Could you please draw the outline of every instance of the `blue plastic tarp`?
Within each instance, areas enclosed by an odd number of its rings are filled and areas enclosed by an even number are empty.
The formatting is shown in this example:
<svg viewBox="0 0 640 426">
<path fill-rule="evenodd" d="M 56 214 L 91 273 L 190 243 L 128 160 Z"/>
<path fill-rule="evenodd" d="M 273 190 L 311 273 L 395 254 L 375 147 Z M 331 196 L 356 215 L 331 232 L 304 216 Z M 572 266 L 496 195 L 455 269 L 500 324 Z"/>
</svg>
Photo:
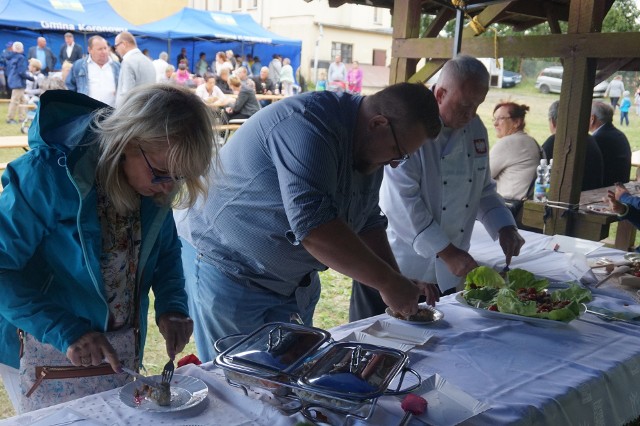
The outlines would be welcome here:
<svg viewBox="0 0 640 426">
<path fill-rule="evenodd" d="M 239 55 L 251 54 L 260 57 L 263 65 L 267 66 L 275 53 L 290 58 L 294 71 L 299 67 L 301 56 L 301 41 L 278 35 L 262 27 L 248 14 L 242 14 L 206 11 L 189 8 L 184 8 L 173 15 L 158 21 L 139 26 L 138 31 L 134 31 L 140 49 L 148 48 L 154 59 L 163 50 L 170 54 L 169 62 L 177 66 L 176 57 L 182 47 L 186 48 L 190 66 L 192 71 L 200 53 L 206 53 L 209 64 L 214 60 L 216 52 L 230 50 Z"/>
<path fill-rule="evenodd" d="M 141 33 L 151 37 L 165 39 L 213 39 L 254 43 L 297 46 L 301 46 L 301 41 L 277 35 L 262 27 L 248 14 L 236 14 L 198 10 L 190 8 L 185 8 L 173 15 L 158 21 L 139 26 Z"/>
<path fill-rule="evenodd" d="M 123 31 L 135 31 L 136 27 L 120 16 L 106 0 L 0 0 L 0 27 L 19 30 L 30 30 L 40 32 L 58 31 L 63 32 L 109 34 L 116 34 Z"/>
</svg>

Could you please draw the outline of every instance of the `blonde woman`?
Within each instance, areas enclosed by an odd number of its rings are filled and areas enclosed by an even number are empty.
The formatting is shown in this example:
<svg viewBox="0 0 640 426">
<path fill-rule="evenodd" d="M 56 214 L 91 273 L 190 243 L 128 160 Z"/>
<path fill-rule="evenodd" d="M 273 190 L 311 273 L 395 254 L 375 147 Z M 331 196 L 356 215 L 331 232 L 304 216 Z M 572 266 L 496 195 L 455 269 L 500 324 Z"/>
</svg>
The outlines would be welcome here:
<svg viewBox="0 0 640 426">
<path fill-rule="evenodd" d="M 213 118 L 210 109 L 194 94 L 179 86 L 156 84 L 131 90 L 122 106 L 115 110 L 87 96 L 70 91 L 50 90 L 43 94 L 30 138 L 31 150 L 9 164 L 2 178 L 4 190 L 0 200 L 0 242 L 4 253 L 0 259 L 0 374 L 18 413 L 55 404 L 123 385 L 128 376 L 121 373 L 121 364 L 138 368 L 142 361 L 147 324 L 149 293 L 153 288 L 157 325 L 166 342 L 167 356 L 171 359 L 184 348 L 192 332 L 193 324 L 189 316 L 180 257 L 181 250 L 172 213 L 172 206 L 192 206 L 198 196 L 208 192 L 203 177 L 208 174 L 214 149 Z M 76 375 L 65 379 L 29 382 L 35 375 L 24 360 L 38 358 L 42 366 L 56 365 L 62 358 Z M 18 328 L 23 331 L 24 355 L 20 359 L 20 343 L 16 337 Z M 122 349 L 108 337 L 117 333 L 124 339 Z M 132 346 L 139 348 L 136 352 L 126 350 Z M 95 376 L 97 369 L 105 375 Z"/>
</svg>

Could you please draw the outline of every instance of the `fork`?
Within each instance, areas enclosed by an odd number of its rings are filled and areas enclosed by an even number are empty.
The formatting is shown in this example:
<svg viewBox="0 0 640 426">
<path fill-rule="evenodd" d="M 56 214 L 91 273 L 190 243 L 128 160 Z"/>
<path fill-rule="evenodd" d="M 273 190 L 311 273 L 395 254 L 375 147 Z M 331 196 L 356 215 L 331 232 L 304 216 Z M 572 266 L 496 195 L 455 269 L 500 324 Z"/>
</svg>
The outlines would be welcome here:
<svg viewBox="0 0 640 426">
<path fill-rule="evenodd" d="M 170 383 L 172 379 L 174 372 L 175 367 L 172 359 L 170 359 L 165 365 L 161 374 L 162 382 L 163 383 Z"/>
</svg>

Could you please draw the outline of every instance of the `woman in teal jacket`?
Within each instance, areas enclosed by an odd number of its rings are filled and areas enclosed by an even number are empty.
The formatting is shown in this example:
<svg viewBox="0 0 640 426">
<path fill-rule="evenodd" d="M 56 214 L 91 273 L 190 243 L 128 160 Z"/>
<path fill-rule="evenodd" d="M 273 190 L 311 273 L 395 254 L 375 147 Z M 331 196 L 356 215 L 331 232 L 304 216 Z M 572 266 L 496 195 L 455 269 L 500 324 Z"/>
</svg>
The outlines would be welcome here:
<svg viewBox="0 0 640 426">
<path fill-rule="evenodd" d="M 171 85 L 151 85 L 133 90 L 124 105 L 115 110 L 84 95 L 67 91 L 48 91 L 42 95 L 39 109 L 29 132 L 30 151 L 9 164 L 2 178 L 3 191 L 0 198 L 0 368 L 5 384 L 18 380 L 20 344 L 17 328 L 41 342 L 49 344 L 66 356 L 76 366 L 100 365 L 105 359 L 119 373 L 121 360 L 103 333 L 127 326 L 139 329 L 139 358 L 141 363 L 145 337 L 150 288 L 154 291 L 156 321 L 166 341 L 167 353 L 171 359 L 188 343 L 193 325 L 189 318 L 180 255 L 181 249 L 171 211 L 172 205 L 191 206 L 200 194 L 206 194 L 206 179 L 214 150 L 213 118 L 210 111 L 199 98 L 187 90 Z M 7 385 L 14 405 L 21 395 L 11 395 L 12 385 Z"/>
</svg>

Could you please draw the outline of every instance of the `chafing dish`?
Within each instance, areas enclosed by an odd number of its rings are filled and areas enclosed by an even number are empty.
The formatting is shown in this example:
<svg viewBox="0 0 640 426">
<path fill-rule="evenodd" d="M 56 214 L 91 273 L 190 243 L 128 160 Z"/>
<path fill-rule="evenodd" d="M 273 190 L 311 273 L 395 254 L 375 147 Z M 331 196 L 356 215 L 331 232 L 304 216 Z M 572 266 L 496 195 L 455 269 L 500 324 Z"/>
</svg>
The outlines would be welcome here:
<svg viewBox="0 0 640 426">
<path fill-rule="evenodd" d="M 334 342 L 327 331 L 295 324 L 281 323 L 269 323 L 247 336 L 232 336 L 216 341 L 216 351 L 228 338 L 242 339 L 222 352 L 215 360 L 215 364 L 221 367 L 229 384 L 246 388 L 256 387 L 269 390 L 278 396 L 296 400 L 300 402 L 295 410 L 301 410 L 305 416 L 312 417 L 309 410 L 318 407 L 362 419 L 367 419 L 372 415 L 378 398 L 383 395 L 398 395 L 410 392 L 420 386 L 421 379 L 418 373 L 408 367 L 409 360 L 406 354 L 398 350 L 369 344 L 349 342 Z M 406 372 L 416 377 L 410 387 L 405 382 Z M 396 389 L 388 390 L 393 381 Z"/>
</svg>

